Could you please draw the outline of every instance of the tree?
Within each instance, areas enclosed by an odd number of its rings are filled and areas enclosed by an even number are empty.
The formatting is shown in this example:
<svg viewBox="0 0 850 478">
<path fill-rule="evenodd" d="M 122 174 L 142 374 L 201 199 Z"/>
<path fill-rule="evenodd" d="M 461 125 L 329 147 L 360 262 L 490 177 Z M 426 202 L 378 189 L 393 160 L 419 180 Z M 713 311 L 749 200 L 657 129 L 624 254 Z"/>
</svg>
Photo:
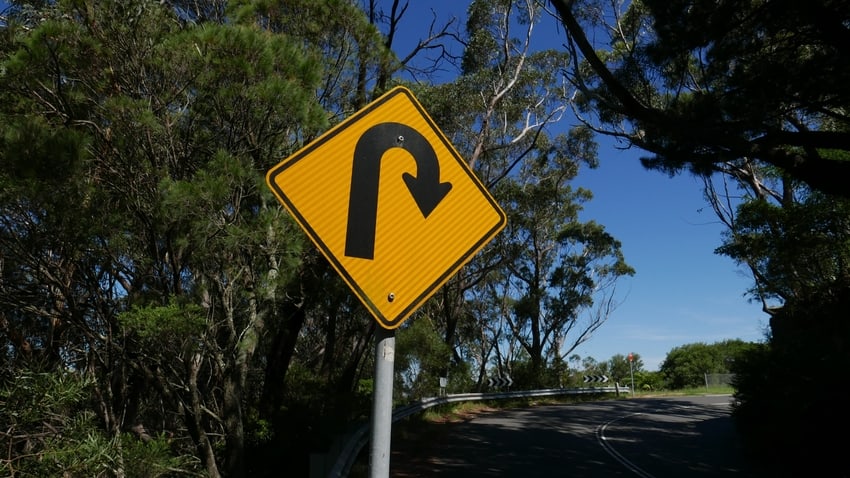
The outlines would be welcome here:
<svg viewBox="0 0 850 478">
<path fill-rule="evenodd" d="M 595 223 L 580 223 L 577 218 L 581 203 L 588 197 L 584 190 L 574 191 L 564 183 L 571 178 L 568 167 L 557 163 L 551 165 L 544 163 L 523 166 L 516 180 L 506 183 L 503 204 L 509 215 L 507 233 L 497 240 L 504 255 L 505 294 L 510 304 L 505 320 L 513 335 L 529 355 L 532 371 L 542 371 L 544 365 L 561 361 L 596 330 L 607 318 L 612 299 L 613 285 L 618 277 L 633 273 L 619 252 L 619 243 Z M 586 325 L 580 322 L 581 314 L 595 305 L 600 309 Z"/>
<path fill-rule="evenodd" d="M 466 28 L 468 39 L 462 60 L 460 75 L 455 81 L 430 88 L 418 88 L 422 102 L 483 181 L 490 185 L 497 200 L 511 210 L 509 224 L 521 220 L 523 227 L 510 227 L 500 235 L 513 244 L 498 242 L 486 250 L 445 287 L 438 306 L 441 312 L 431 315 L 445 320 L 446 342 L 454 347 L 456 363 L 470 346 L 476 350 L 479 381 L 483 379 L 489 352 L 495 353 L 496 366 L 501 374 L 510 374 L 510 358 L 522 345 L 530 355 L 531 369 L 540 370 L 545 359 L 558 364 L 564 354 L 589 337 L 598 325 L 604 322 L 612 304 L 610 297 L 602 298 L 601 290 L 613 292 L 614 279 L 629 270 L 623 261 L 617 265 L 619 244 L 597 224 L 576 224 L 580 204 L 590 198 L 588 191 L 574 191 L 567 186 L 582 164 L 595 165 L 595 147 L 581 130 L 553 136 L 548 129 L 561 119 L 565 108 L 558 84 L 553 82 L 558 68 L 569 60 L 562 52 L 531 50 L 531 39 L 541 11 L 535 2 L 478 1 L 471 3 Z M 540 248 L 556 244 L 541 267 L 539 281 L 553 279 L 552 300 L 539 315 L 546 323 L 525 328 L 528 318 L 514 319 L 513 303 L 516 299 L 517 270 L 510 271 L 509 262 L 523 260 L 515 255 L 528 244 L 529 229 L 543 229 Z M 589 306 L 588 298 L 598 293 L 598 309 L 584 322 L 575 319 Z M 542 282 L 529 286 L 528 304 L 534 301 L 532 289 L 544 287 Z M 487 300 L 491 305 L 474 304 L 473 299 Z M 545 206 L 559 205 L 563 210 L 547 210 Z M 576 336 L 569 344 L 567 335 Z"/>
<path fill-rule="evenodd" d="M 660 366 L 660 370 L 668 387 L 674 389 L 693 388 L 704 384 L 704 374 L 714 372 L 716 362 L 711 349 L 707 344 L 697 343 L 677 347 L 668 352 L 667 356 Z"/>
<path fill-rule="evenodd" d="M 470 4 L 466 28 L 466 40 L 458 77 L 453 82 L 418 89 L 419 97 L 432 116 L 483 182 L 491 187 L 538 151 L 551 150 L 546 154 L 559 155 L 560 144 L 552 144 L 545 129 L 560 119 L 565 107 L 558 95 L 553 93 L 552 78 L 563 55 L 553 51 L 535 52 L 531 51 L 531 41 L 535 26 L 540 19 L 540 10 L 534 2 L 509 2 L 489 0 L 478 0 Z M 471 298 L 493 297 L 485 281 L 499 280 L 491 274 L 502 259 L 500 251 L 485 251 L 445 286 L 435 316 L 444 321 L 446 343 L 454 348 L 454 362 L 459 363 L 467 348 L 500 353 L 495 343 L 485 344 L 478 342 L 488 335 L 492 338 L 505 336 L 487 323 L 491 318 L 475 314 L 494 307 L 472 303 Z M 483 379 L 488 358 L 486 354 L 478 356 L 479 385 Z M 498 367 L 504 374 L 509 372 L 500 356 Z M 518 25 L 517 32 L 507 25 Z M 493 193 L 500 201 L 498 189 Z M 479 286 L 485 291 L 475 291 Z"/>
<path fill-rule="evenodd" d="M 420 317 L 416 320 L 405 323 L 398 332 L 396 346 L 397 353 L 395 366 L 398 373 L 399 395 L 405 397 L 417 397 L 421 398 L 437 396 L 440 389 L 439 380 L 441 376 L 437 372 L 445 369 L 451 358 L 451 351 L 441 338 L 439 332 L 431 320 L 427 317 Z M 466 382 L 461 373 L 456 377 L 451 377 L 453 382 Z M 441 375 L 448 379 L 448 375 Z"/>
<path fill-rule="evenodd" d="M 559 1 L 551 1 L 568 33 L 570 51 L 581 52 L 586 63 L 575 63 L 566 73 L 578 92 L 577 107 L 593 129 L 655 154 L 642 160 L 647 167 L 673 174 L 688 170 L 705 178 L 707 199 L 729 230 L 727 244 L 719 250 L 751 268 L 756 284 L 752 291 L 768 314 L 782 304 L 788 291 L 776 295 L 774 279 L 764 268 L 767 242 L 749 241 L 748 225 L 754 220 L 769 222 L 778 231 L 807 222 L 799 204 L 826 203 L 848 195 L 848 189 L 836 178 L 850 168 L 846 83 L 834 80 L 847 75 L 845 53 L 839 46 L 846 29 L 839 25 L 850 16 L 846 5 L 826 0 L 803 6 L 772 2 L 633 2 L 623 11 L 610 12 L 617 23 L 603 30 L 611 34 L 612 48 L 604 53 L 594 52 L 585 32 L 600 25 L 603 9 L 602 4 Z M 761 257 L 745 259 L 744 248 L 752 252 L 761 247 Z M 779 215 L 789 220 L 792 214 L 797 225 L 778 225 Z M 789 250 L 782 254 L 789 266 L 793 263 Z M 806 252 L 798 250 L 792 254 L 802 257 Z M 787 213 L 779 213 L 775 206 L 787 209 Z M 777 257 L 771 263 L 777 267 L 781 258 Z"/>
<path fill-rule="evenodd" d="M 761 200 L 744 202 L 739 206 L 734 227 L 724 235 L 724 244 L 716 251 L 752 268 L 756 279 L 751 295 L 782 304 L 818 291 L 828 295 L 840 294 L 840 289 L 850 285 L 850 250 L 847 246 L 850 217 L 850 203 L 846 200 L 833 198 L 814 192 L 780 205 Z"/>
<path fill-rule="evenodd" d="M 626 9 L 604 12 L 601 3 L 551 0 L 568 34 L 570 51 L 581 52 L 585 62 L 575 62 L 566 74 L 578 92 L 576 110 L 592 129 L 648 151 L 652 156 L 642 160 L 645 166 L 672 174 L 688 171 L 704 177 L 707 200 L 728 229 L 719 251 L 750 268 L 755 282 L 750 294 L 772 318 L 767 347 L 742 355 L 735 363 L 741 391 L 741 425 L 757 414 L 762 421 L 812 421 L 810 405 L 776 391 L 778 377 L 796 383 L 816 381 L 822 363 L 842 364 L 850 354 L 845 347 L 819 347 L 826 336 L 840 328 L 838 306 L 850 287 L 846 270 L 846 201 L 850 192 L 843 180 L 850 168 L 847 77 L 846 26 L 850 13 L 846 3 L 824 0 L 804 5 L 785 2 L 631 2 Z M 779 432 L 762 434 L 757 427 L 743 426 L 750 444 L 782 457 L 783 471 L 809 462 L 794 463 L 795 453 Z M 789 368 L 787 352 L 791 342 L 810 350 L 829 351 L 829 357 L 812 364 L 813 355 L 796 355 L 803 367 Z M 588 33 L 611 32 L 610 49 L 595 52 Z M 830 391 L 814 388 L 812 400 L 832 403 Z M 603 18 L 615 18 L 611 28 L 600 28 Z M 813 332 L 796 335 L 788 332 L 797 328 Z"/>
<path fill-rule="evenodd" d="M 737 234 L 730 234 L 720 250 L 731 257 L 753 264 L 759 294 L 779 300 L 782 306 L 772 309 L 769 340 L 765 346 L 749 351 L 732 364 L 736 375 L 736 399 L 740 402 L 734 414 L 745 433 L 748 445 L 762 457 L 781 455 L 780 467 L 791 468 L 800 473 L 808 461 L 795 452 L 805 445 L 796 438 L 810 435 L 810 423 L 826 420 L 836 423 L 847 423 L 848 417 L 831 387 L 822 387 L 814 384 L 827 383 L 850 362 L 850 350 L 841 338 L 847 335 L 846 307 L 850 281 L 848 266 L 850 213 L 847 200 L 813 193 L 785 207 L 775 206 L 764 201 L 747 203 L 740 207 Z M 832 463 L 836 452 L 828 442 L 816 447 L 822 455 L 813 458 L 823 463 Z M 776 428 L 757 426 L 768 417 L 784 417 L 782 434 Z"/>
<path fill-rule="evenodd" d="M 667 386 L 672 389 L 678 389 L 704 386 L 706 373 L 731 373 L 730 369 L 736 360 L 743 358 L 743 354 L 749 349 L 750 344 L 737 339 L 718 342 L 713 344 L 697 343 L 687 344 L 673 349 L 668 353 L 659 370 L 663 377 Z"/>
<path fill-rule="evenodd" d="M 182 24 L 175 12 L 155 2 L 62 3 L 43 7 L 39 20 L 8 26 L 0 90 L 3 99 L 2 198 L 3 291 L 4 326 L 19 360 L 36 348 L 53 357 L 53 365 L 93 373 L 95 406 L 110 439 L 152 422 L 171 432 L 187 429 L 187 449 L 195 452 L 209 476 L 244 474 L 249 370 L 265 336 L 265 323 L 288 303 L 282 290 L 294 279 L 303 242 L 263 185 L 263 173 L 302 138 L 324 126 L 325 116 L 311 96 L 319 78 L 317 57 L 286 37 L 239 24 L 194 26 Z M 202 326 L 181 328 L 186 318 L 201 319 Z M 38 323 L 38 336 L 22 328 Z M 169 347 L 166 338 L 184 346 Z"/>
<path fill-rule="evenodd" d="M 631 386 L 631 379 L 633 374 L 638 374 L 643 371 L 643 362 L 638 353 L 632 353 L 633 360 L 630 362 L 627 356 L 620 354 L 616 354 L 609 359 L 608 364 L 611 375 L 611 379 L 623 385 Z"/>
<path fill-rule="evenodd" d="M 569 50 L 584 57 L 584 63 L 575 62 L 565 73 L 579 93 L 578 112 L 598 118 L 591 127 L 654 154 L 643 161 L 646 166 L 674 174 L 687 169 L 702 176 L 721 170 L 757 187 L 759 178 L 753 175 L 752 165 L 767 164 L 823 193 L 847 197 L 849 193 L 842 179 L 850 172 L 847 103 L 847 82 L 839 79 L 850 77 L 846 48 L 847 33 L 843 23 L 850 15 L 847 4 L 826 0 L 804 5 L 785 2 L 700 2 L 653 0 L 629 3 L 626 11 L 611 11 L 616 24 L 599 25 L 604 16 L 601 3 L 550 0 L 567 32 Z M 611 49 L 601 54 L 589 40 L 588 31 L 611 33 Z"/>
<path fill-rule="evenodd" d="M 603 375 L 608 376 L 610 373 L 610 361 L 597 361 L 594 357 L 583 357 L 582 361 L 583 375 L 587 376 L 596 375 Z"/>
</svg>

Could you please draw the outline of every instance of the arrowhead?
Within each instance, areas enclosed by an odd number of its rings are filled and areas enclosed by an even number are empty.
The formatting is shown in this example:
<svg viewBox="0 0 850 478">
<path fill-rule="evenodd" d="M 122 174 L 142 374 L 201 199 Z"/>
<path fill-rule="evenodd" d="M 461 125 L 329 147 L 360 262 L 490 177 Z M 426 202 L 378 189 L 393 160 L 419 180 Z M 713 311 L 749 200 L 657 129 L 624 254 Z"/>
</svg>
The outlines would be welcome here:
<svg viewBox="0 0 850 478">
<path fill-rule="evenodd" d="M 404 173 L 403 178 L 407 186 L 424 217 L 428 217 L 438 204 L 442 201 L 452 188 L 452 183 L 441 183 L 437 180 L 420 179 L 408 173 Z"/>
</svg>

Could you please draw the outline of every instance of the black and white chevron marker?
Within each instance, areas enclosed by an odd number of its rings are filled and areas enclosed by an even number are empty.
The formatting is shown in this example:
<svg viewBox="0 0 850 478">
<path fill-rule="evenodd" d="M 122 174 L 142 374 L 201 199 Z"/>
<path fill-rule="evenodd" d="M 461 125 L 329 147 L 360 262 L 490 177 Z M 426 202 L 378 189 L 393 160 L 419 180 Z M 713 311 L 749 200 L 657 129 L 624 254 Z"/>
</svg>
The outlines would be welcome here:
<svg viewBox="0 0 850 478">
<path fill-rule="evenodd" d="M 503 377 L 493 377 L 488 379 L 488 383 L 489 387 L 510 387 L 514 381 L 508 376 Z"/>
<path fill-rule="evenodd" d="M 587 383 L 601 383 L 608 382 L 609 380 L 608 376 L 602 375 L 592 375 L 590 376 L 584 376 L 584 382 Z"/>
</svg>

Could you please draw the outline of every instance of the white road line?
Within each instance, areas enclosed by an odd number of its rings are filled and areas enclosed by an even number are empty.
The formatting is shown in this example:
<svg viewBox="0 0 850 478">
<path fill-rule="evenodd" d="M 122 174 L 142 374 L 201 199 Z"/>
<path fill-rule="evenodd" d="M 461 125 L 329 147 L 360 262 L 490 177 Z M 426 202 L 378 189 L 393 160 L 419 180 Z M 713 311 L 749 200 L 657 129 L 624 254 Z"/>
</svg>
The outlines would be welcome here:
<svg viewBox="0 0 850 478">
<path fill-rule="evenodd" d="M 610 421 L 598 427 L 596 431 L 597 440 L 604 450 L 611 456 L 639 477 L 644 478 L 655 478 L 653 475 L 643 470 L 620 454 L 614 447 L 607 442 L 607 438 L 605 436 L 605 429 L 611 424 L 617 421 L 633 416 L 641 415 L 644 413 L 634 413 Z"/>
<path fill-rule="evenodd" d="M 652 415 L 675 415 L 676 408 L 684 409 L 697 408 L 703 408 L 706 406 L 731 406 L 731 401 L 724 402 L 715 402 L 704 405 L 689 405 L 679 406 L 672 409 L 668 408 L 664 409 L 657 409 L 646 412 L 638 412 L 622 416 L 609 421 L 604 424 L 599 426 L 596 431 L 596 437 L 598 442 L 607 453 L 639 477 L 644 478 L 655 478 L 653 475 L 645 471 L 630 461 L 621 454 L 609 443 L 605 433 L 608 426 L 616 422 L 630 417 L 647 414 Z M 728 397 L 731 395 L 725 394 L 717 394 L 710 397 Z"/>
</svg>

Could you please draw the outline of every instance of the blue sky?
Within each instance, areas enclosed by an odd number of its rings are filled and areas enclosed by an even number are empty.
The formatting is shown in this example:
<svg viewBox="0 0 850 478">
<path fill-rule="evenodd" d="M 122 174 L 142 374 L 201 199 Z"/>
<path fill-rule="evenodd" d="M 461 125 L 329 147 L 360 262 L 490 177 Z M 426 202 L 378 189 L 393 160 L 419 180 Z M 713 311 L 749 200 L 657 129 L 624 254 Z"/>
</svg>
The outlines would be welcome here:
<svg viewBox="0 0 850 478">
<path fill-rule="evenodd" d="M 602 362 L 617 354 L 627 355 L 630 351 L 639 354 L 647 370 L 656 370 L 672 348 L 696 342 L 712 343 L 727 339 L 762 341 L 767 321 L 758 304 L 749 304 L 743 294 L 752 281 L 746 272 L 729 259 L 714 254 L 713 250 L 720 244 L 722 228 L 702 198 L 701 183 L 688 175 L 670 179 L 664 174 L 645 171 L 638 162 L 639 150 L 624 151 L 602 145 L 599 152 L 600 166 L 597 170 L 582 170 L 574 184 L 591 190 L 595 198 L 586 205 L 582 220 L 595 220 L 621 241 L 626 259 L 637 271 L 634 277 L 623 279 L 618 285 L 618 296 L 622 303 L 591 339 L 573 352 Z M 417 40 L 434 10 L 440 18 L 457 17 L 462 23 L 467 2 L 460 0 L 410 0 L 411 9 L 401 31 L 400 45 Z M 550 21 L 536 29 L 539 47 L 560 48 L 564 38 Z M 410 28 L 411 19 L 421 20 L 419 25 Z M 0 0 L 0 12 L 7 3 Z"/>
<path fill-rule="evenodd" d="M 701 181 L 690 176 L 667 177 L 664 173 L 645 171 L 638 161 L 640 152 L 600 147 L 600 167 L 595 170 L 582 170 L 574 183 L 592 191 L 594 196 L 581 216 L 583 220 L 595 220 L 621 241 L 625 258 L 636 270 L 635 276 L 620 281 L 617 291 L 622 303 L 590 340 L 578 348 L 575 353 L 604 361 L 617 354 L 638 353 L 647 370 L 656 370 L 672 348 L 696 342 L 711 343 L 728 339 L 763 341 L 767 318 L 758 303 L 749 303 L 744 294 L 753 281 L 746 271 L 727 258 L 712 253 L 721 242 L 722 226 L 702 198 Z"/>
</svg>

